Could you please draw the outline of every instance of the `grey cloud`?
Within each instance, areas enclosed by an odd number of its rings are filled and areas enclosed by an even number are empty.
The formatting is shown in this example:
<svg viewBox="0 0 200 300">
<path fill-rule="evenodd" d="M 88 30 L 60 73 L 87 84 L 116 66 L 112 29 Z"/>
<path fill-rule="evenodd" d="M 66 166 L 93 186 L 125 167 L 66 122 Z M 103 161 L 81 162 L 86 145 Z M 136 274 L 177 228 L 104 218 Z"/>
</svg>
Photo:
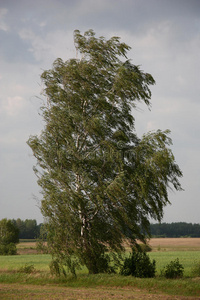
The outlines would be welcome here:
<svg viewBox="0 0 200 300">
<path fill-rule="evenodd" d="M 15 32 L 0 32 L 0 38 L 2 42 L 1 44 L 0 42 L 0 55 L 3 60 L 9 62 L 9 63 L 20 62 L 26 62 L 34 63 L 34 59 L 32 54 L 29 50 L 29 45 L 21 39 L 20 38 Z"/>
<path fill-rule="evenodd" d="M 136 118 L 136 130 L 140 136 L 148 130 L 171 128 L 174 143 L 173 151 L 177 160 L 184 172 L 183 185 L 185 192 L 169 196 L 173 206 L 166 208 L 165 221 L 183 221 L 198 222 L 200 205 L 198 201 L 199 187 L 199 159 L 200 141 L 198 137 L 199 123 L 199 95 L 200 91 L 199 80 L 200 58 L 199 50 L 200 44 L 200 0 L 169 0 L 165 1 L 155 0 L 103 0 L 99 1 L 89 0 L 52 0 L 36 1 L 22 0 L 17 1 L 9 0 L 0 0 L 0 7 L 7 9 L 6 21 L 7 31 L 0 31 L 0 37 L 4 42 L 0 44 L 0 79 L 0 86 L 1 92 L 0 105 L 9 99 L 23 99 L 23 107 L 17 111 L 11 104 L 10 109 L 16 113 L 10 116 L 5 108 L 0 117 L 0 162 L 3 173 L 0 177 L 0 219 L 4 217 L 17 218 L 36 218 L 41 220 L 41 216 L 32 195 L 40 193 L 31 167 L 35 163 L 25 142 L 30 134 L 37 134 L 43 127 L 41 119 L 37 113 L 40 102 L 35 96 L 41 96 L 40 75 L 43 69 L 50 68 L 55 58 L 62 57 L 64 60 L 74 56 L 73 29 L 79 29 L 83 32 L 92 27 L 97 34 L 109 37 L 113 35 L 121 36 L 121 40 L 132 46 L 129 56 L 135 64 L 140 64 L 143 70 L 152 74 L 157 82 L 156 86 L 152 87 L 152 108 L 150 113 L 145 106 L 139 105 L 141 110 L 132 112 Z M 185 207 L 185 212 L 181 212 L 181 207 Z"/>
</svg>

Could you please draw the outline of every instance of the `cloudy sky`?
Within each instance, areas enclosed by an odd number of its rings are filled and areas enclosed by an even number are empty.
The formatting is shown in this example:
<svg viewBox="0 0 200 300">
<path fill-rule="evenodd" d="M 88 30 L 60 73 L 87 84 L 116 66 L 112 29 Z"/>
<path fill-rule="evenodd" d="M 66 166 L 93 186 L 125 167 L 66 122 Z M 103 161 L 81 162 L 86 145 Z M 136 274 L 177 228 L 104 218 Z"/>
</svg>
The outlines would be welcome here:
<svg viewBox="0 0 200 300">
<path fill-rule="evenodd" d="M 51 68 L 53 61 L 59 57 L 65 60 L 76 56 L 73 40 L 73 31 L 78 28 L 82 33 L 92 27 L 98 36 L 102 35 L 109 38 L 115 35 L 132 47 L 129 56 L 134 64 L 140 65 L 142 70 L 152 74 L 156 81 L 156 85 L 152 89 L 152 107 L 150 112 L 145 106 L 140 105 L 137 111 L 133 112 L 136 120 L 136 130 L 139 136 L 150 130 L 163 129 L 170 129 L 173 142 L 172 148 L 177 162 L 182 170 L 184 175 L 181 181 L 184 192 L 169 192 L 169 198 L 172 205 L 165 208 L 164 222 L 174 222 L 181 221 L 195 223 L 200 223 L 200 137 L 199 129 L 200 121 L 200 0 L 195 0 L 33 0 L 0 0 L 0 219 L 5 218 L 37 219 L 41 223 L 43 219 L 38 206 L 40 195 L 35 176 L 32 170 L 35 161 L 26 143 L 29 135 L 39 133 L 43 126 L 42 120 L 38 113 L 41 102 L 40 98 L 41 86 L 40 76 L 43 70 Z"/>
</svg>

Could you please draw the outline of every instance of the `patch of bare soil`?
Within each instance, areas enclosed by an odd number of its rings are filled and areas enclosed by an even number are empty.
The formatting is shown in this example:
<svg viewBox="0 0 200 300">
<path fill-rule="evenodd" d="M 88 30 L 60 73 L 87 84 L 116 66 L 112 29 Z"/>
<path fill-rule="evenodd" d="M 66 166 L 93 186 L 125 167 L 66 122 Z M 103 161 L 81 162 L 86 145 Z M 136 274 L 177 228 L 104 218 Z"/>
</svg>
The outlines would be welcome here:
<svg viewBox="0 0 200 300">
<path fill-rule="evenodd" d="M 191 297 L 175 296 L 159 294 L 150 294 L 147 292 L 133 288 L 109 288 L 99 287 L 95 289 L 93 288 L 70 288 L 66 287 L 44 286 L 23 285 L 13 284 L 0 284 L 0 299 L 2 300 L 15 299 L 19 300 L 28 299 L 46 299 L 51 300 L 55 299 L 76 300 L 108 300 L 119 299 L 117 300 L 126 299 L 139 299 L 172 300 L 179 299 L 183 300 L 190 299 L 200 299 L 200 297 Z"/>
</svg>

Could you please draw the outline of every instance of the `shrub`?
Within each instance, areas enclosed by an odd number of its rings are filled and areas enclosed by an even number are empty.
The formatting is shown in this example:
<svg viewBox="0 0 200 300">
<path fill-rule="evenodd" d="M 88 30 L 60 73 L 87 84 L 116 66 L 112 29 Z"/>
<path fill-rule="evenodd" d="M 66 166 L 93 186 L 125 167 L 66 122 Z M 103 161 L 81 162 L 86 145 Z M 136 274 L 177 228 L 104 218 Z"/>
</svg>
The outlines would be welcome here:
<svg viewBox="0 0 200 300">
<path fill-rule="evenodd" d="M 132 253 L 129 258 L 126 258 L 120 272 L 120 274 L 126 276 L 131 275 L 136 277 L 147 278 L 155 277 L 156 265 L 156 263 L 154 259 L 153 262 L 151 262 L 149 256 L 145 253 L 147 252 L 138 252 L 133 249 L 132 252 Z"/>
<path fill-rule="evenodd" d="M 15 244 L 14 243 L 11 243 L 7 244 L 0 244 L 0 255 L 16 255 L 17 253 L 17 249 Z"/>
<path fill-rule="evenodd" d="M 26 264 L 25 266 L 20 268 L 19 271 L 21 273 L 31 274 L 31 273 L 35 272 L 35 270 L 34 265 L 30 265 Z"/>
<path fill-rule="evenodd" d="M 176 259 L 175 260 L 170 262 L 169 264 L 165 266 L 164 271 L 164 276 L 167 278 L 179 278 L 183 277 L 183 275 L 184 267 L 179 263 L 179 259 L 178 258 Z"/>
</svg>

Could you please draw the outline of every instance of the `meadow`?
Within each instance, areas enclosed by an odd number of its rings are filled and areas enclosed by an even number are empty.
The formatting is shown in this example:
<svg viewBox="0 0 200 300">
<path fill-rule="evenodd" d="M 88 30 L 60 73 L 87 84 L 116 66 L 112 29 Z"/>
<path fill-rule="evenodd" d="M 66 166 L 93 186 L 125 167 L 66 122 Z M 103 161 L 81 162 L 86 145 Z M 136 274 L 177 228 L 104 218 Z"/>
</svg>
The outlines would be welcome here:
<svg viewBox="0 0 200 300">
<path fill-rule="evenodd" d="M 13 256 L 0 256 L 0 299 L 191 299 L 200 299 L 200 277 L 194 275 L 192 271 L 195 264 L 200 263 L 200 238 L 183 238 L 171 239 L 166 238 L 162 239 L 151 239 L 149 243 L 153 251 L 148 253 L 151 259 L 155 259 L 157 272 L 155 278 L 143 279 L 129 276 L 125 277 L 118 274 L 106 274 L 88 275 L 86 269 L 83 269 L 77 273 L 77 279 L 68 274 L 66 278 L 63 277 L 57 278 L 50 274 L 48 265 L 51 260 L 51 256 L 46 254 L 36 254 L 36 243 L 31 241 L 27 242 L 24 241 L 17 245 L 19 255 Z M 184 269 L 184 277 L 180 279 L 167 279 L 161 276 L 161 271 L 167 263 L 178 258 Z M 32 266 L 32 270 L 29 269 L 30 272 L 26 272 L 26 267 Z"/>
</svg>

